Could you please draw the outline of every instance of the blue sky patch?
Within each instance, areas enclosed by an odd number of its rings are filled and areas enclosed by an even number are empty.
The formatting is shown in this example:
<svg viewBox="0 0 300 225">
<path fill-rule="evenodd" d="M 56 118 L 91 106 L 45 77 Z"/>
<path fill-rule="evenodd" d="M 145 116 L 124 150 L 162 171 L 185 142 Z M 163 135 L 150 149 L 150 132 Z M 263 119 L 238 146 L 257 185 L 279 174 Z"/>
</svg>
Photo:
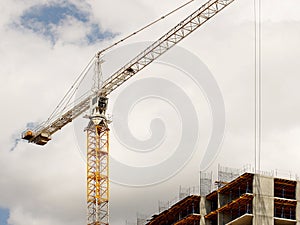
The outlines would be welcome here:
<svg viewBox="0 0 300 225">
<path fill-rule="evenodd" d="M 0 225 L 5 225 L 9 224 L 7 222 L 9 215 L 9 210 L 7 209 L 0 208 Z"/>
<path fill-rule="evenodd" d="M 87 36 L 87 40 L 88 38 L 89 43 L 94 43 L 99 40 L 102 40 L 111 38 L 115 36 L 115 34 L 105 31 L 107 32 L 102 32 L 97 24 L 92 24 L 91 27 L 91 31 Z"/>
<path fill-rule="evenodd" d="M 40 5 L 34 6 L 32 7 L 23 14 L 21 18 L 22 21 L 24 26 L 27 26 L 26 22 L 32 20 L 32 19 L 36 21 L 41 23 L 46 26 L 51 25 L 58 25 L 68 16 L 74 17 L 75 18 L 80 21 L 84 22 L 88 22 L 89 18 L 88 17 L 89 15 L 85 12 L 79 10 L 75 5 L 71 4 L 60 5 L 56 4 L 58 5 Z"/>
<path fill-rule="evenodd" d="M 54 44 L 59 38 L 57 35 L 55 28 L 59 26 L 66 20 L 70 18 L 74 19 L 83 23 L 90 27 L 90 33 L 86 37 L 86 41 L 89 43 L 94 43 L 100 40 L 116 36 L 110 32 L 102 32 L 98 24 L 91 22 L 90 18 L 90 14 L 87 10 L 83 10 L 79 8 L 75 5 L 66 1 L 63 4 L 55 3 L 49 5 L 43 4 L 37 5 L 30 8 L 23 13 L 20 18 L 20 26 L 26 29 L 43 36 L 46 38 L 51 40 Z"/>
</svg>

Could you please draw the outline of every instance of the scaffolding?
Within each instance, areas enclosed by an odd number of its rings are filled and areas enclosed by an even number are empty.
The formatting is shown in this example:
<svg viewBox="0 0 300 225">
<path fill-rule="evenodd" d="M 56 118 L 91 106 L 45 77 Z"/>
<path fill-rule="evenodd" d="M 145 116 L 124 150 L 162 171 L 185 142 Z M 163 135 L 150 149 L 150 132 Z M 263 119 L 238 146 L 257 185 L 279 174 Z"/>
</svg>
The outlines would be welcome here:
<svg viewBox="0 0 300 225">
<path fill-rule="evenodd" d="M 208 173 L 200 172 L 200 196 L 205 196 L 207 195 L 211 192 L 212 188 L 212 172 Z"/>
<path fill-rule="evenodd" d="M 158 203 L 159 213 L 160 213 L 166 210 L 170 207 L 170 202 L 168 201 L 159 201 Z"/>
<path fill-rule="evenodd" d="M 296 181 L 277 178 L 275 178 L 274 181 L 274 214 L 275 220 L 282 219 L 296 220 L 296 208 L 297 204 L 296 195 L 296 187 L 297 183 Z"/>
<path fill-rule="evenodd" d="M 223 167 L 219 165 L 218 166 L 218 181 L 217 179 L 216 183 L 219 189 L 225 185 L 239 176 L 241 172 L 240 170 L 235 168 Z"/>
<path fill-rule="evenodd" d="M 147 225 L 166 225 L 170 224 L 179 225 L 183 224 L 188 225 L 195 225 L 200 223 L 200 196 L 198 195 L 190 195 L 181 200 L 171 207 L 158 215 L 153 215 L 149 222 L 148 221 Z"/>
<path fill-rule="evenodd" d="M 236 169 L 218 166 L 218 188 L 212 191 L 212 173 L 200 173 L 200 182 L 199 188 L 179 188 L 179 200 L 175 204 L 173 201 L 163 202 L 159 202 L 159 214 L 153 216 L 146 225 L 179 225 L 183 224 L 188 225 L 263 225 L 295 225 L 300 223 L 300 214 L 296 213 L 300 208 L 300 180 L 291 180 L 272 176 L 275 172 L 259 171 L 256 173 L 245 171 L 253 171 L 253 168 L 248 166 L 241 169 Z"/>
<path fill-rule="evenodd" d="M 190 187 L 186 187 L 188 188 L 180 186 L 179 189 L 179 200 L 180 200 L 188 196 L 193 195 L 199 195 L 199 188 L 198 186 Z"/>
<path fill-rule="evenodd" d="M 147 218 L 149 216 L 141 213 L 137 213 L 137 225 L 143 225 L 147 222 Z"/>
<path fill-rule="evenodd" d="M 208 213 L 205 217 L 209 224 L 215 225 L 216 224 L 226 224 L 233 220 L 246 214 L 252 214 L 252 210 L 253 206 L 252 204 L 253 196 L 253 174 L 245 173 L 237 178 L 206 196 L 207 203 L 208 207 L 207 209 Z"/>
</svg>

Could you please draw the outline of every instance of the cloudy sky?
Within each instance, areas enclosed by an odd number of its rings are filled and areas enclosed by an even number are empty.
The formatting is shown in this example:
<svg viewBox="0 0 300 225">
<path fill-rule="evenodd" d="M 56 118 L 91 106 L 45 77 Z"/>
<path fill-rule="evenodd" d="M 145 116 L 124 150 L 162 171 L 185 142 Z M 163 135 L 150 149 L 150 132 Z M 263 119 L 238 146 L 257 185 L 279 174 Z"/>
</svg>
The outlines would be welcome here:
<svg viewBox="0 0 300 225">
<path fill-rule="evenodd" d="M 125 0 L 121 1 L 31 0 L 6 0 L 0 2 L 0 32 L 1 36 L 0 53 L 1 132 L 0 141 L 0 225 L 49 225 L 86 224 L 85 187 L 85 165 L 80 138 L 85 138 L 78 133 L 80 126 L 69 125 L 53 136 L 53 140 L 44 148 L 23 142 L 15 143 L 23 129 L 30 123 L 40 122 L 46 119 L 79 74 L 96 52 L 186 2 L 182 0 L 167 1 Z M 247 164 L 254 164 L 254 45 L 253 1 L 236 0 L 233 4 L 181 43 L 180 47 L 192 54 L 204 64 L 216 81 L 224 99 L 226 118 L 226 129 L 220 152 L 207 170 L 215 171 L 218 164 L 230 167 L 240 168 Z M 300 175 L 300 138 L 300 103 L 299 86 L 300 82 L 299 67 L 300 49 L 299 45 L 300 33 L 300 3 L 293 0 L 262 0 L 262 141 L 261 168 L 268 171 L 277 170 L 284 175 L 289 175 L 290 171 Z M 180 171 L 166 181 L 147 186 L 133 187 L 112 183 L 111 188 L 111 224 L 125 224 L 125 221 L 135 221 L 137 212 L 148 215 L 156 212 L 159 200 L 166 201 L 174 199 L 178 194 L 179 187 L 197 186 L 201 159 L 204 153 L 212 131 L 210 108 L 203 90 L 197 90 L 196 84 L 183 82 L 182 73 L 176 66 L 167 66 L 162 63 L 154 63 L 126 85 L 131 85 L 145 78 L 161 77 L 174 83 L 189 96 L 199 117 L 194 125 L 199 128 L 199 138 L 191 158 Z M 142 166 L 141 162 L 155 165 L 154 159 L 164 160 L 171 156 L 181 134 L 175 134 L 174 130 L 180 130 L 183 121 L 173 108 L 167 108 L 164 101 L 155 102 L 155 98 L 139 105 L 134 103 L 130 108 L 129 126 L 132 132 L 137 138 L 146 140 L 149 135 L 151 117 L 162 117 L 165 122 L 166 138 L 170 144 L 162 151 L 142 159 L 141 155 L 124 154 L 118 142 L 117 133 L 112 124 L 112 139 L 111 154 L 116 158 L 132 165 Z M 190 6 L 134 38 L 113 51 L 104 64 L 104 70 L 111 72 L 125 62 L 123 58 L 132 57 L 138 52 L 140 46 L 134 43 L 153 41 L 159 37 L 202 4 L 204 0 L 196 0 Z M 123 87 L 111 96 L 111 106 L 124 91 Z M 115 171 L 115 176 L 126 176 L 120 171 Z M 119 62 L 114 56 L 123 55 Z M 182 58 L 181 61 L 188 63 L 189 58 Z M 119 115 L 112 115 L 117 121 Z M 174 118 L 168 115 L 175 112 Z"/>
</svg>

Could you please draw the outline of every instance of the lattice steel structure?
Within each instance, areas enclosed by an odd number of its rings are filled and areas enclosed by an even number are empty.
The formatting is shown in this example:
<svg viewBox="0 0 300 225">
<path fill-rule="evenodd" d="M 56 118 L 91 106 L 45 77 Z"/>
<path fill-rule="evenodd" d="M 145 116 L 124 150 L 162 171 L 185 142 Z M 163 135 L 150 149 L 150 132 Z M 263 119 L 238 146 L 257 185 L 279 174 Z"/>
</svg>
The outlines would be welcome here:
<svg viewBox="0 0 300 225">
<path fill-rule="evenodd" d="M 86 130 L 87 134 L 87 217 L 88 225 L 109 225 L 109 129 L 106 123 L 103 123 L 99 125 L 94 125 L 91 120 Z"/>
<path fill-rule="evenodd" d="M 235 0 L 209 0 L 193 13 L 152 44 L 112 75 L 104 81 L 100 91 L 97 95 L 102 96 L 106 96 L 116 89 L 129 79 L 155 60 L 190 34 L 233 2 Z M 45 145 L 52 138 L 50 136 L 80 115 L 89 109 L 90 103 L 90 99 L 96 95 L 93 92 L 92 96 L 89 96 L 74 106 L 75 107 L 68 108 L 54 116 L 40 125 L 33 131 L 26 131 L 22 136 L 22 138 L 34 143 L 41 145 Z M 94 59 L 98 61 L 99 57 L 98 52 Z"/>
</svg>

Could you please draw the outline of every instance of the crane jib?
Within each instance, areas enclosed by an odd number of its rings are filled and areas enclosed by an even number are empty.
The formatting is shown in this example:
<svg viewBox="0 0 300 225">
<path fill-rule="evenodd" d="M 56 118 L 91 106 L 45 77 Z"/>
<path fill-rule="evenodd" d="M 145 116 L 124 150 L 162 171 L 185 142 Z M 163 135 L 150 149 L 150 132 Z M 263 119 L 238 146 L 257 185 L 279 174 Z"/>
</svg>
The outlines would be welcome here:
<svg viewBox="0 0 300 225">
<path fill-rule="evenodd" d="M 168 32 L 148 47 L 106 80 L 104 82 L 101 90 L 98 96 L 106 96 L 116 89 L 133 76 L 150 64 L 159 57 L 190 34 L 223 9 L 235 0 L 210 0 L 203 5 L 189 16 L 178 24 Z M 77 104 L 71 109 L 66 112 L 62 112 L 60 117 L 52 121 L 47 121 L 47 125 L 34 130 L 26 130 L 22 135 L 22 139 L 28 140 L 30 142 L 40 145 L 44 145 L 51 139 L 51 135 L 62 128 L 90 108 L 90 99 L 96 95 L 91 95 Z"/>
</svg>

